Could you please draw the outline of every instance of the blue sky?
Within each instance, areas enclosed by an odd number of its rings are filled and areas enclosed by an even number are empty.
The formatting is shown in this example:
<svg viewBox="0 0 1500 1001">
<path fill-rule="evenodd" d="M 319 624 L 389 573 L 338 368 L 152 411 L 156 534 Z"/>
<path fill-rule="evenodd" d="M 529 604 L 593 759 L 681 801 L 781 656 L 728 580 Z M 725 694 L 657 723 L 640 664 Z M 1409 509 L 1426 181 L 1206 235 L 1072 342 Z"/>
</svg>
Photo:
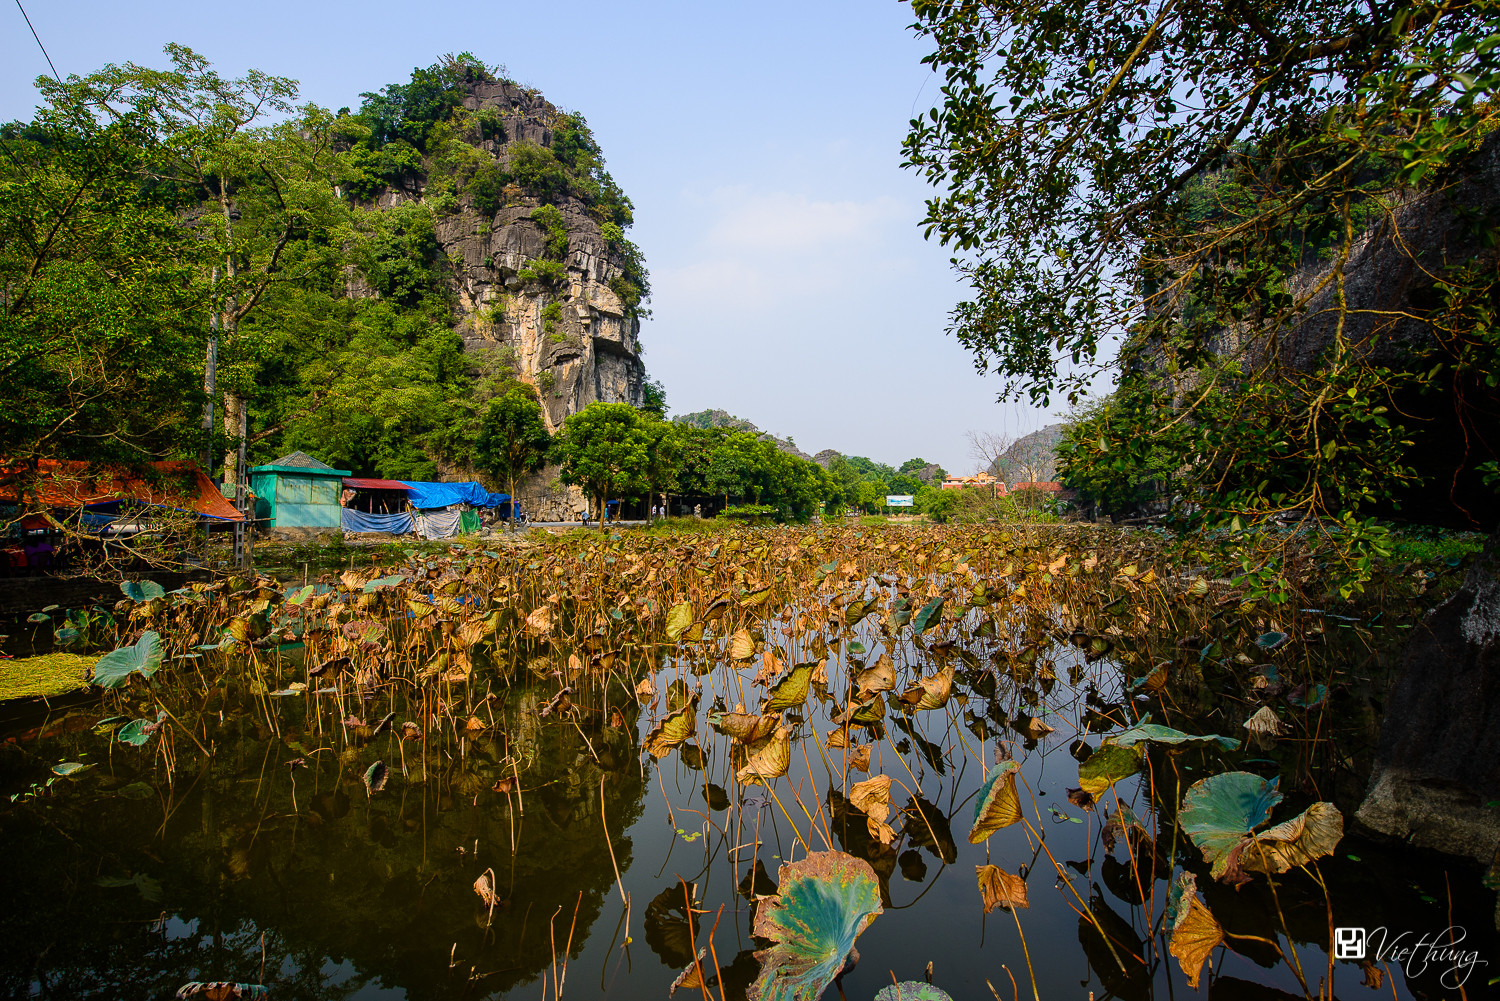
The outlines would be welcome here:
<svg viewBox="0 0 1500 1001">
<path fill-rule="evenodd" d="M 957 472 L 973 468 L 964 434 L 971 429 L 1020 435 L 1057 418 L 1018 403 L 997 403 L 998 382 L 977 376 L 965 351 L 943 332 L 947 310 L 962 296 L 941 246 L 923 240 L 918 226 L 928 189 L 898 163 L 908 120 L 938 97 L 938 81 L 921 64 L 925 46 L 908 31 L 909 7 L 894 0 L 730 3 L 510 2 L 342 3 L 264 1 L 255 5 L 77 0 L 67 4 L 30 0 L 26 9 L 61 74 L 90 72 L 111 61 L 164 65 L 163 44 L 187 43 L 232 76 L 252 67 L 301 80 L 303 98 L 336 109 L 446 53 L 468 50 L 565 108 L 586 114 L 617 180 L 636 204 L 635 238 L 652 272 L 654 317 L 642 329 L 648 372 L 665 384 L 673 413 L 720 407 L 812 451 L 831 448 L 896 464 L 917 454 Z M 29 118 L 45 62 L 13 3 L 0 10 L 0 119 Z"/>
</svg>

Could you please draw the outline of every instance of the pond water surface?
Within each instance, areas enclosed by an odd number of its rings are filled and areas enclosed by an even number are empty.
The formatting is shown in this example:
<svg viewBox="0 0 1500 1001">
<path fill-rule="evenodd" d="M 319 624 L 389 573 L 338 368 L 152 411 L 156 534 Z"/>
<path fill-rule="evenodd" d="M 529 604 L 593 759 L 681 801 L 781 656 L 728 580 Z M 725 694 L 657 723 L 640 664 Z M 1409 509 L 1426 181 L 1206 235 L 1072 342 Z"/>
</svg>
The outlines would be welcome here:
<svg viewBox="0 0 1500 1001">
<path fill-rule="evenodd" d="M 456 686 L 442 707 L 397 688 L 269 695 L 233 682 L 173 703 L 184 722 L 169 743 L 117 740 L 119 707 L 94 702 L 13 725 L 0 764 L 9 803 L 1 809 L 0 994 L 10 997 L 157 999 L 197 980 L 258 984 L 284 999 L 661 998 L 703 947 L 709 983 L 683 991 L 722 1001 L 743 997 L 759 971 L 751 929 L 756 898 L 775 892 L 781 864 L 831 849 L 868 861 L 878 878 L 883 909 L 858 939 L 859 964 L 826 993 L 865 1001 L 894 981 L 930 980 L 956 999 L 1140 999 L 1191 996 L 1162 922 L 1173 873 L 1188 869 L 1224 930 L 1254 937 L 1214 951 L 1199 990 L 1213 999 L 1303 997 L 1296 967 L 1312 992 L 1344 998 L 1459 998 L 1451 963 L 1381 964 L 1378 988 L 1366 963 L 1328 959 L 1331 924 L 1433 935 L 1458 925 L 1482 962 L 1466 978 L 1467 998 L 1487 997 L 1499 964 L 1492 901 L 1478 868 L 1346 836 L 1312 874 L 1298 870 L 1236 888 L 1211 879 L 1200 852 L 1172 824 L 1173 792 L 1227 768 L 1284 776 L 1277 822 L 1331 797 L 1348 813 L 1357 778 L 1285 778 L 1305 748 L 1284 740 L 1272 748 L 1249 747 L 1237 719 L 1214 708 L 1190 718 L 1241 741 L 1238 749 L 1151 747 L 1142 773 L 1122 780 L 1088 810 L 1069 800 L 1088 744 L 1144 714 L 1189 729 L 1171 693 L 1136 694 L 1121 665 L 1055 635 L 1036 646 L 1033 672 L 1001 668 L 995 652 L 1015 639 L 977 628 L 978 611 L 944 621 L 922 644 L 893 638 L 870 623 L 797 631 L 788 616 L 767 621 L 761 643 L 793 662 L 822 660 L 828 681 L 788 714 L 792 754 L 787 774 L 766 785 L 737 782 L 745 753 L 709 725 L 708 714 L 764 699 L 759 657 L 733 662 L 716 643 L 656 652 L 647 665 L 598 684 L 559 675 L 499 686 Z M 885 652 L 904 676 L 955 669 L 952 697 L 938 709 L 904 713 L 894 690 L 878 726 L 851 729 L 851 747 L 828 746 L 855 672 Z M 1002 758 L 1016 759 L 1024 821 L 970 844 L 977 792 Z M 1030 907 L 984 913 L 975 868 L 990 863 L 1026 879 Z M 1156 836 L 1155 860 L 1104 846 L 1103 819 L 1125 803 Z M 851 786 L 874 775 L 891 776 L 890 846 L 848 801 Z M 696 734 L 658 759 L 641 747 L 652 726 L 696 693 Z M 63 760 L 91 767 L 37 788 Z M 377 760 L 388 770 L 384 788 L 369 792 L 366 774 Z M 573 705 L 541 714 L 567 681 Z M 279 667 L 281 683 L 306 671 L 295 655 Z M 485 879 L 496 891 L 493 906 L 474 887 Z M 871 753 L 865 770 L 849 766 L 865 746 Z"/>
</svg>

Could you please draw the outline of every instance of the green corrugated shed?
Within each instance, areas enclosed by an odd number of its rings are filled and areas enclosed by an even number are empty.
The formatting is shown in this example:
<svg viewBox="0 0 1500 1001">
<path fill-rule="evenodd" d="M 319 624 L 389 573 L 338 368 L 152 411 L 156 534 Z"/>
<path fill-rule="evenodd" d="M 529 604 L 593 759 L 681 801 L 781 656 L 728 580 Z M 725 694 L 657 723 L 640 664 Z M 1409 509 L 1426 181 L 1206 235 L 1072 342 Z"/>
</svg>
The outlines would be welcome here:
<svg viewBox="0 0 1500 1001">
<path fill-rule="evenodd" d="M 342 508 L 339 503 L 343 477 L 351 475 L 350 471 L 334 469 L 300 450 L 270 463 L 250 468 L 251 488 L 256 496 L 255 516 L 261 524 L 276 528 L 294 528 L 340 530 Z"/>
</svg>

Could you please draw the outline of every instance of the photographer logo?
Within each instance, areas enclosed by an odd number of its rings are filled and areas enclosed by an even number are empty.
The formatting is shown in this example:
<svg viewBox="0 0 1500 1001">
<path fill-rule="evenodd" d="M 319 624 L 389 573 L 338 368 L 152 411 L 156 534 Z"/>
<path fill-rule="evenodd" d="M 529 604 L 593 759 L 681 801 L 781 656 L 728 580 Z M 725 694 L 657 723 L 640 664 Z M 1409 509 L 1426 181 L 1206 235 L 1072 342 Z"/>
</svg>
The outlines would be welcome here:
<svg viewBox="0 0 1500 1001">
<path fill-rule="evenodd" d="M 1341 927 L 1335 929 L 1334 945 L 1335 949 L 1335 959 L 1342 960 L 1364 960 L 1366 955 L 1366 930 L 1361 927 Z"/>
</svg>

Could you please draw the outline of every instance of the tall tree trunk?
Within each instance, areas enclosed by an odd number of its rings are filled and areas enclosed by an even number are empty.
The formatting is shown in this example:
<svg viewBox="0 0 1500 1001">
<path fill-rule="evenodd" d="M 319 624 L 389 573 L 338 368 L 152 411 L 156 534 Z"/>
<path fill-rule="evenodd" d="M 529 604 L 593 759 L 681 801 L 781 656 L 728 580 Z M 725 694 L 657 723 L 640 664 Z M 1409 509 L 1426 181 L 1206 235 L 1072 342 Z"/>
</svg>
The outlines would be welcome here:
<svg viewBox="0 0 1500 1001">
<path fill-rule="evenodd" d="M 215 421 L 215 409 L 217 394 L 217 370 L 219 339 L 220 313 L 215 309 L 209 317 L 209 334 L 205 357 L 204 390 L 205 397 L 203 423 L 204 439 L 202 456 L 206 474 L 212 476 L 212 437 Z M 213 267 L 211 274 L 210 284 L 212 288 L 218 284 L 219 268 Z"/>
<path fill-rule="evenodd" d="M 239 469 L 239 439 L 245 424 L 247 401 L 238 394 L 226 390 L 224 397 L 223 427 L 225 435 L 235 443 L 226 451 L 224 458 L 224 482 L 226 494 L 232 496 L 232 492 L 239 484 L 243 471 Z"/>
</svg>

